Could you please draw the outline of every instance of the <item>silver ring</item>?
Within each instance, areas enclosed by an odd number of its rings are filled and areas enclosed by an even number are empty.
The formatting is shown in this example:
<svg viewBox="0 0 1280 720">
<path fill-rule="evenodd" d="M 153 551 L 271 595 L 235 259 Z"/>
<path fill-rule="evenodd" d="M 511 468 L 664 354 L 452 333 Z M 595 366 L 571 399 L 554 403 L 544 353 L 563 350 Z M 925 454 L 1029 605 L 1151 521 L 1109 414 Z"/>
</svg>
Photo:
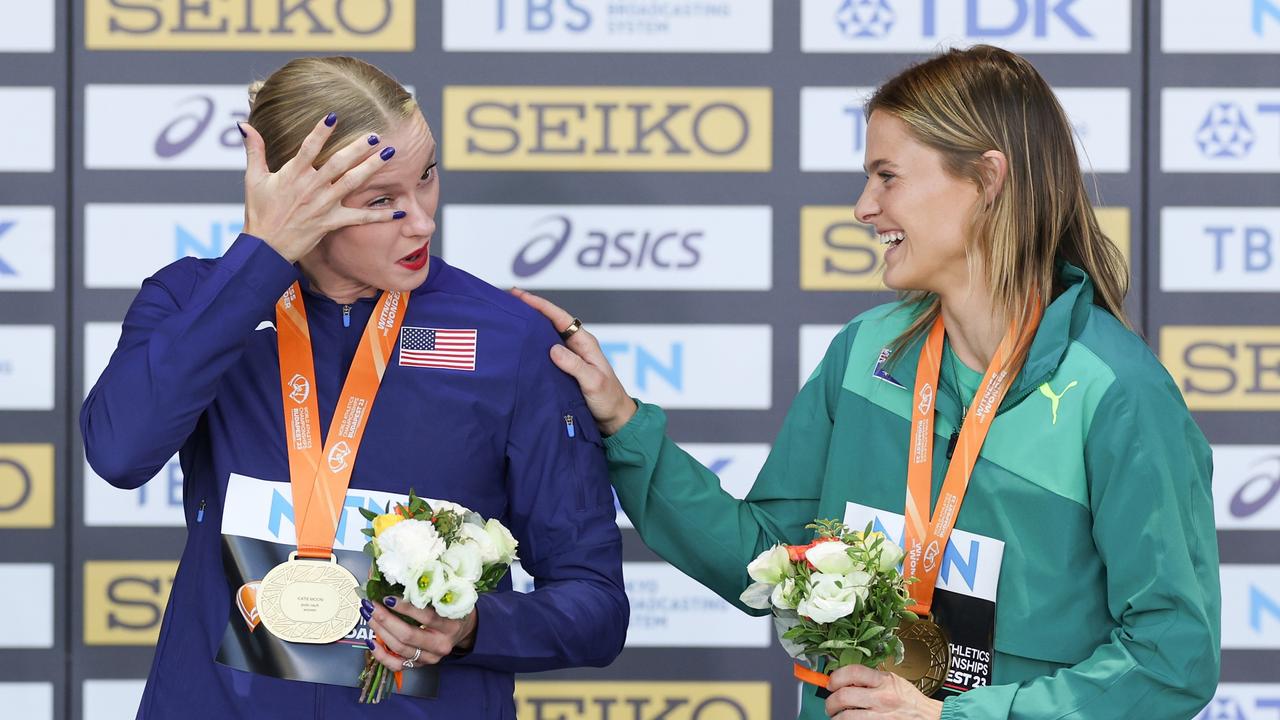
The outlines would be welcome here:
<svg viewBox="0 0 1280 720">
<path fill-rule="evenodd" d="M 412 669 L 416 666 L 412 660 L 405 660 L 402 664 L 403 667 L 407 669 Z"/>
<path fill-rule="evenodd" d="M 581 329 L 583 324 L 580 319 L 575 317 L 570 325 L 564 330 L 559 332 L 559 335 L 564 342 L 568 341 L 570 337 Z"/>
<path fill-rule="evenodd" d="M 415 653 L 413 657 L 408 660 L 408 662 L 412 663 L 417 661 L 421 655 L 422 649 L 420 648 L 415 648 Z"/>
</svg>

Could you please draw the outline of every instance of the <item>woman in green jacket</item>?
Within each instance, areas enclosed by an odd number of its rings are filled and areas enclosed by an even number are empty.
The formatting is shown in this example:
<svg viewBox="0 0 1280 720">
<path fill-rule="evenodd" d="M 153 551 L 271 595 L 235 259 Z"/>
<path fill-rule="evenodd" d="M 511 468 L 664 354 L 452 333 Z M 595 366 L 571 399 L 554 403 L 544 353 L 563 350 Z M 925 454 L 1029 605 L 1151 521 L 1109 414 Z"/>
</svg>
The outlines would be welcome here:
<svg viewBox="0 0 1280 720">
<path fill-rule="evenodd" d="M 714 475 L 667 439 L 663 410 L 628 397 L 591 335 L 564 311 L 541 298 L 515 291 L 563 329 L 567 347 L 552 347 L 552 360 L 579 382 L 606 440 L 611 476 L 623 507 L 648 546 L 740 608 L 748 562 L 775 543 L 803 544 L 811 539 L 804 525 L 819 517 L 845 518 L 855 528 L 873 520 L 905 543 L 904 575 L 937 578 L 931 611 L 951 635 L 952 664 L 942 692 L 930 699 L 898 676 L 854 665 L 832 673 L 829 698 L 807 688 L 801 718 L 1190 718 L 1211 699 L 1218 679 L 1220 599 L 1216 537 L 1210 490 L 1211 450 L 1166 371 L 1126 322 L 1122 306 L 1129 276 L 1124 258 L 1097 225 L 1082 179 L 1069 123 L 1049 86 L 1026 60 L 999 48 L 980 46 L 941 54 L 888 80 L 867 103 L 866 182 L 855 212 L 888 245 L 883 282 L 905 296 L 856 317 L 839 333 L 792 405 L 768 460 L 745 501 L 722 492 Z"/>
</svg>

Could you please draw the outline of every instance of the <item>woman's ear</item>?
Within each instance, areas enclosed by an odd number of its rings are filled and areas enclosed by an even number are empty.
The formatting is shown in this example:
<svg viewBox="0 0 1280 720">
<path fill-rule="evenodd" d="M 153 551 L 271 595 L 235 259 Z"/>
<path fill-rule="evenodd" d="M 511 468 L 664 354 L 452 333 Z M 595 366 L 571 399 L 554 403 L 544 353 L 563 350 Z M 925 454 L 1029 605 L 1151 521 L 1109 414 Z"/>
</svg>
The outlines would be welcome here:
<svg viewBox="0 0 1280 720">
<path fill-rule="evenodd" d="M 990 150 L 983 153 L 981 161 L 981 171 L 983 176 L 984 186 L 983 190 L 985 194 L 984 201 L 986 207 L 990 207 L 1001 192 L 1007 175 L 1008 167 L 1007 157 L 1000 150 Z"/>
</svg>

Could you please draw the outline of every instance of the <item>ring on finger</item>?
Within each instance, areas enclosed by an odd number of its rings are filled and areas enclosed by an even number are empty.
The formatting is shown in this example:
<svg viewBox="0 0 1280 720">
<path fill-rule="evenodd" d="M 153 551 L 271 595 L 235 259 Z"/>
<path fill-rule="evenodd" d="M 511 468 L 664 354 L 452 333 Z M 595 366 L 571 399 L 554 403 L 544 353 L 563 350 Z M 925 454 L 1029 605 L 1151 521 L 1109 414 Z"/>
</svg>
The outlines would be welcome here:
<svg viewBox="0 0 1280 720">
<path fill-rule="evenodd" d="M 422 652 L 422 648 L 415 648 L 415 653 L 412 658 L 408 658 L 408 662 L 413 663 L 417 661 L 420 657 Z"/>
<path fill-rule="evenodd" d="M 415 668 L 415 663 L 411 660 L 406 660 L 402 662 L 402 667 L 407 669 L 411 669 Z"/>
<path fill-rule="evenodd" d="M 570 337 L 581 329 L 583 324 L 580 319 L 574 317 L 571 324 L 567 328 L 562 331 L 559 331 L 559 335 L 562 340 L 566 342 L 568 341 Z"/>
</svg>

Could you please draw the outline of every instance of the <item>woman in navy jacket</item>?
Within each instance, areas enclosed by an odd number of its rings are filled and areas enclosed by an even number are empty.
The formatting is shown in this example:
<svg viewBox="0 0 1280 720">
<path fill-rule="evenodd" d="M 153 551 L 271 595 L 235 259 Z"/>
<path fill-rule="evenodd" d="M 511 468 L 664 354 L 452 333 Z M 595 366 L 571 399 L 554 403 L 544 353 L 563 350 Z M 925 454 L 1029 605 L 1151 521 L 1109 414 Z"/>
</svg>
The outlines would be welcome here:
<svg viewBox="0 0 1280 720">
<path fill-rule="evenodd" d="M 548 351 L 559 339 L 547 321 L 518 300 L 429 255 L 439 194 L 435 140 L 415 102 L 399 84 L 367 63 L 349 58 L 306 58 L 292 61 L 251 92 L 252 113 L 241 127 L 247 152 L 245 230 L 221 259 L 181 259 L 145 281 L 126 316 L 119 345 L 83 407 L 80 420 L 88 462 L 117 488 L 137 488 L 153 476 L 176 451 L 181 455 L 188 533 L 138 717 L 370 717 L 374 711 L 356 702 L 355 674 L 371 631 L 388 645 L 376 657 L 398 671 L 411 656 L 419 661 L 404 672 L 406 692 L 391 695 L 381 712 L 404 718 L 514 717 L 513 673 L 610 663 L 621 650 L 629 616 L 621 575 L 621 547 L 600 439 L 576 385 L 549 362 Z M 463 620 L 448 620 L 400 601 L 394 608 L 417 622 L 408 624 L 384 607 L 365 606 L 366 619 L 347 638 L 331 645 L 305 646 L 280 641 L 258 626 L 249 587 L 294 548 L 275 306 L 296 282 L 302 292 L 311 337 L 320 428 L 327 428 L 363 330 L 384 292 L 406 292 L 409 305 L 358 451 L 334 550 L 340 561 L 359 564 L 363 519 L 355 512 L 409 492 L 459 503 L 512 528 L 524 569 L 536 579 L 533 593 L 516 593 L 507 579 Z M 460 360 L 434 346 L 449 330 L 466 331 Z"/>
</svg>

